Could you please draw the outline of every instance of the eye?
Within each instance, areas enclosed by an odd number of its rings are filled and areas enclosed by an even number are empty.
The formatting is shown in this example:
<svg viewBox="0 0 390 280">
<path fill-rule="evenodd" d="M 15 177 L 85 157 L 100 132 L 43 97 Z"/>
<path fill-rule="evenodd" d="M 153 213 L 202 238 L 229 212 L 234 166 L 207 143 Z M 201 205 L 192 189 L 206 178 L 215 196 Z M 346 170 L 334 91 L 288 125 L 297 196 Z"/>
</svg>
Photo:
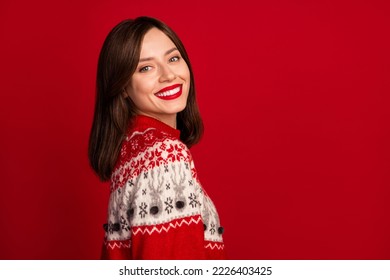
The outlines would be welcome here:
<svg viewBox="0 0 390 280">
<path fill-rule="evenodd" d="M 152 67 L 150 66 L 143 66 L 145 67 L 141 67 L 139 70 L 139 72 L 146 72 L 150 70 L 151 70 Z"/>
<path fill-rule="evenodd" d="M 171 58 L 170 57 L 169 62 L 176 62 L 180 60 L 180 57 L 179 56 L 175 56 Z"/>
</svg>

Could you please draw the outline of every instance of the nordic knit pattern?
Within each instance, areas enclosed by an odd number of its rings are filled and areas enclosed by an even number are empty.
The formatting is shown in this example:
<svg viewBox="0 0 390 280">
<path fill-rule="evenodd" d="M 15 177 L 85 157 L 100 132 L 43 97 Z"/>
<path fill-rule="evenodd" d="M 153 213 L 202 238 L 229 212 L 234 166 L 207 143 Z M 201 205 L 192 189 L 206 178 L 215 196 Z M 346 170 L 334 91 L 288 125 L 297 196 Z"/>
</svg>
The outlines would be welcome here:
<svg viewBox="0 0 390 280">
<path fill-rule="evenodd" d="M 179 140 L 180 132 L 157 120 L 144 116 L 137 116 L 127 135 L 122 147 L 118 161 L 111 178 L 111 190 L 108 211 L 108 221 L 105 225 L 106 232 L 102 255 L 102 259 L 225 259 L 225 254 L 222 237 L 223 229 L 214 205 L 199 183 L 192 157 L 188 148 Z"/>
</svg>

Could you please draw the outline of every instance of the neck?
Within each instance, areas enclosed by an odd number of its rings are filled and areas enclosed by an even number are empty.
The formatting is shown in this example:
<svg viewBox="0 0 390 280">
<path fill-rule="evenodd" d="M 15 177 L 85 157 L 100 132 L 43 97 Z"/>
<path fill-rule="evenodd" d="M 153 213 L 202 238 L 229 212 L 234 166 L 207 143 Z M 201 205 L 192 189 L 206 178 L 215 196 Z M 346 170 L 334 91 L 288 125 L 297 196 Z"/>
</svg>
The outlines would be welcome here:
<svg viewBox="0 0 390 280">
<path fill-rule="evenodd" d="M 168 118 L 164 119 L 158 119 L 161 121 L 175 129 L 177 128 L 176 114 L 173 116 L 169 116 Z"/>
<path fill-rule="evenodd" d="M 142 115 L 150 117 L 158 120 L 170 126 L 175 129 L 177 128 L 177 123 L 176 118 L 177 114 L 172 114 L 166 115 L 160 116 L 162 115 L 156 116 L 152 114 L 148 114 L 142 113 L 139 115 Z"/>
</svg>

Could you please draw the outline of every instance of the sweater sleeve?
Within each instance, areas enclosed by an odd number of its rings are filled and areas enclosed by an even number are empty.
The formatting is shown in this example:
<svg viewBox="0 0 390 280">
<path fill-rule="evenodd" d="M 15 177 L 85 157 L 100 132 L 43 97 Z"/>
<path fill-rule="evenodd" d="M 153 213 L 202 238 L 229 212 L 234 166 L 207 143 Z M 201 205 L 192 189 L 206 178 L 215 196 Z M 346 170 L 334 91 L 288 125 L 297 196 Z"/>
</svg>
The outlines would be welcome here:
<svg viewBox="0 0 390 280">
<path fill-rule="evenodd" d="M 201 200 L 202 190 L 194 177 L 191 155 L 186 146 L 178 140 L 167 138 L 142 148 L 137 147 L 137 154 L 123 160 L 113 175 L 113 181 L 109 203 L 108 220 L 102 258 L 108 259 L 206 259 L 204 237 L 204 226 L 201 214 Z"/>
</svg>

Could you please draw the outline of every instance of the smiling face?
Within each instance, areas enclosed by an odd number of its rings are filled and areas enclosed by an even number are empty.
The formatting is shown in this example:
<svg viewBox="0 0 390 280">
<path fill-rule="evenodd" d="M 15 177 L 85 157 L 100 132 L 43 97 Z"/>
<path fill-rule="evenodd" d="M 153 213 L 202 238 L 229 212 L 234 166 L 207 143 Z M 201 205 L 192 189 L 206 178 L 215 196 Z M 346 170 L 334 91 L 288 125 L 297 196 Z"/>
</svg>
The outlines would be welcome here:
<svg viewBox="0 0 390 280">
<path fill-rule="evenodd" d="M 153 117 L 175 128 L 176 128 L 176 115 L 186 107 L 190 84 L 190 73 L 189 68 L 174 44 L 163 32 L 156 28 L 151 28 L 145 35 L 142 43 L 139 63 L 126 89 L 126 93 L 136 106 L 138 114 Z"/>
</svg>

